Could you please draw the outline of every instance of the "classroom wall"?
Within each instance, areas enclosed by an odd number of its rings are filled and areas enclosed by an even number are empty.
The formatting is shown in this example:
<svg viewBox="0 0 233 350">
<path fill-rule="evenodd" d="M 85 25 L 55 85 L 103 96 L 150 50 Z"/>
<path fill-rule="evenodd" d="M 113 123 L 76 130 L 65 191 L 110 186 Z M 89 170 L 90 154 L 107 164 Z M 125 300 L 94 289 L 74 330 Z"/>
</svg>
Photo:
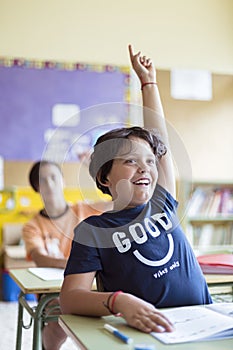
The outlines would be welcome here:
<svg viewBox="0 0 233 350">
<path fill-rule="evenodd" d="M 136 49 L 142 49 L 155 60 L 159 72 L 158 79 L 164 107 L 167 117 L 181 137 L 189 154 L 194 179 L 219 180 L 232 180 L 233 170 L 230 151 L 233 147 L 232 132 L 233 82 L 233 23 L 232 19 L 233 0 L 149 0 L 145 3 L 137 0 L 121 0 L 109 2 L 107 6 L 105 0 L 95 1 L 63 0 L 1 0 L 0 23 L 0 37 L 1 47 L 0 56 L 9 57 L 21 57 L 29 59 L 36 59 L 122 65 L 128 65 L 127 43 L 132 43 Z M 173 100 L 170 95 L 170 70 L 173 68 L 209 69 L 213 74 L 213 100 L 208 102 Z M 5 185 L 27 185 L 27 175 L 31 162 L 6 162 L 4 171 L 5 177 Z M 64 164 L 67 186 L 77 184 L 75 177 L 76 164 Z"/>
<path fill-rule="evenodd" d="M 165 112 L 170 125 L 175 129 L 183 143 L 188 155 L 191 166 L 191 178 L 196 181 L 198 180 L 209 181 L 226 181 L 233 182 L 233 159 L 232 155 L 233 145 L 233 139 L 232 135 L 233 129 L 233 75 L 212 74 L 213 90 L 213 97 L 211 101 L 192 101 L 176 100 L 170 97 L 170 74 L 168 71 L 161 74 L 162 85 L 160 91 Z"/>
<path fill-rule="evenodd" d="M 191 170 L 190 179 L 196 180 L 217 181 L 232 181 L 233 177 L 233 165 L 232 158 L 233 140 L 232 136 L 233 124 L 232 118 L 233 104 L 233 76 L 218 74 L 213 74 L 213 99 L 210 101 L 192 101 L 176 100 L 170 97 L 170 71 L 163 71 L 159 70 L 157 73 L 159 84 L 160 92 L 166 116 L 169 123 L 169 129 L 174 129 L 176 133 L 181 140 L 188 155 L 191 166 Z M 4 173 L 5 183 L 6 186 L 16 185 L 19 186 L 28 186 L 28 172 L 33 162 L 11 162 L 9 161 L 5 163 Z M 74 162 L 62 164 L 67 186 L 78 187 L 80 181 L 88 187 L 93 186 L 86 166 L 80 167 L 79 163 Z M 178 178 L 182 176 L 183 172 L 178 169 Z"/>
<path fill-rule="evenodd" d="M 1 0 L 0 23 L 0 29 L 1 55 L 34 58 L 118 64 L 123 65 L 128 64 L 127 44 L 133 43 L 136 49 L 141 49 L 154 58 L 158 68 L 169 69 L 176 67 L 196 68 L 209 69 L 214 72 L 233 73 L 232 59 L 233 55 L 233 43 L 232 39 L 233 25 L 232 17 L 233 9 L 233 0 L 149 0 L 145 2 L 138 0 L 120 0 L 114 1 L 96 0 Z"/>
</svg>

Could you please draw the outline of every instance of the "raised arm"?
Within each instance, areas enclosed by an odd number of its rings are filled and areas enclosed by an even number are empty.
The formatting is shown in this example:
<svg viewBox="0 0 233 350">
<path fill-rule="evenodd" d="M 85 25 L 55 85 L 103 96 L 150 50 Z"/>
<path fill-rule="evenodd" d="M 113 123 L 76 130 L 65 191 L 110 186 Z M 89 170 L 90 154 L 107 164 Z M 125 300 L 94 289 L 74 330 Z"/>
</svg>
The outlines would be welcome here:
<svg viewBox="0 0 233 350">
<path fill-rule="evenodd" d="M 120 313 L 129 325 L 147 333 L 151 332 L 172 331 L 173 327 L 169 320 L 151 304 L 131 294 L 127 293 L 112 294 L 111 292 L 99 292 L 91 290 L 96 271 L 89 271 L 91 272 L 67 274 L 64 279 L 60 295 L 61 308 L 63 313 L 84 315 L 99 316 L 109 315 L 111 311 L 115 313 Z M 148 82 L 155 78 L 155 71 L 148 60 L 141 58 L 141 54 L 134 55 L 131 46 L 129 46 L 131 61 L 135 70 L 141 81 Z M 145 106 L 155 111 L 156 107 L 160 100 L 157 88 L 152 85 L 146 85 L 143 94 L 143 102 Z M 71 252 L 71 258 L 68 263 L 78 264 L 74 257 L 81 251 L 81 256 L 91 258 L 98 255 L 97 248 L 82 245 L 82 248 L 74 241 Z M 145 125 L 149 128 L 157 128 L 161 131 L 166 131 L 163 115 L 162 108 L 158 107 L 159 112 L 153 113 L 158 117 L 151 120 L 145 116 Z M 80 225 L 77 229 L 80 230 Z M 93 266 L 96 265 L 94 261 Z"/>
<path fill-rule="evenodd" d="M 132 66 L 140 81 L 142 89 L 142 97 L 144 110 L 143 111 L 144 127 L 151 129 L 157 129 L 159 132 L 168 150 L 166 154 L 159 162 L 159 176 L 158 183 L 168 190 L 175 198 L 176 193 L 174 169 L 169 143 L 167 128 L 157 82 L 156 75 L 156 71 L 154 67 L 153 63 L 151 59 L 141 54 L 141 52 L 134 53 L 131 45 L 129 45 L 129 53 Z"/>
</svg>

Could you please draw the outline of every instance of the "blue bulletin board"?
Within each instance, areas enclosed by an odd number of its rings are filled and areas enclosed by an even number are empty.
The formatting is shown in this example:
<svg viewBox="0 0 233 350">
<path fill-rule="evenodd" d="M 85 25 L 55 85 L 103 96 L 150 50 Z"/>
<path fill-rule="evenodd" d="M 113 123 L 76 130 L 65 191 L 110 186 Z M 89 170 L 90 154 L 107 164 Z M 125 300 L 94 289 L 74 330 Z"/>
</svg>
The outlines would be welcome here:
<svg viewBox="0 0 233 350">
<path fill-rule="evenodd" d="M 130 73 L 129 67 L 92 65 L 76 63 L 61 63 L 49 61 L 30 61 L 23 59 L 0 58 L 0 155 L 6 160 L 33 160 L 41 159 L 44 155 L 57 161 L 63 161 L 76 160 L 80 154 L 92 145 L 99 133 L 110 128 L 112 123 L 118 124 L 127 123 L 127 103 L 129 99 Z M 62 114 L 64 111 L 64 119 Z"/>
</svg>

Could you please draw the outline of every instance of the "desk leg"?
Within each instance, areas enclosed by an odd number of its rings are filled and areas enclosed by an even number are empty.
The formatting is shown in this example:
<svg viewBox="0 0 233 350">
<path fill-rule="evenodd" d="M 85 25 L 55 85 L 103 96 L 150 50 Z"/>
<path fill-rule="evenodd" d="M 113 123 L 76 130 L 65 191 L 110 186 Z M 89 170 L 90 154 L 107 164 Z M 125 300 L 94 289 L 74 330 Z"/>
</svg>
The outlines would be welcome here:
<svg viewBox="0 0 233 350">
<path fill-rule="evenodd" d="M 40 317 L 34 319 L 33 337 L 33 345 L 32 349 L 35 350 L 41 350 L 42 348 L 42 318 Z"/>
<path fill-rule="evenodd" d="M 16 346 L 16 350 L 21 350 L 22 340 L 22 336 L 23 320 L 23 307 L 19 300 L 18 305 L 18 316 L 17 329 Z M 24 294 L 21 291 L 20 296 Z"/>
<path fill-rule="evenodd" d="M 34 320 L 33 339 L 33 345 L 32 349 L 35 350 L 41 350 L 42 348 L 42 331 L 44 319 L 43 314 L 43 310 L 44 312 L 45 308 L 49 301 L 53 300 L 53 299 L 58 297 L 58 293 L 53 293 L 51 294 L 46 294 L 41 297 L 38 303 L 34 316 Z"/>
</svg>

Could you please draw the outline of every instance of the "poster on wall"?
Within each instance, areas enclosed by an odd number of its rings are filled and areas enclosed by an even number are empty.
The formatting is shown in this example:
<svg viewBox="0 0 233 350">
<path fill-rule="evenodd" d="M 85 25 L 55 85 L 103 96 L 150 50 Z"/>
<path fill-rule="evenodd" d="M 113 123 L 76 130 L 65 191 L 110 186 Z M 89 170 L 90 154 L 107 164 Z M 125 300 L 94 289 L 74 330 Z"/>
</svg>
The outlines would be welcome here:
<svg viewBox="0 0 233 350">
<path fill-rule="evenodd" d="M 44 158 L 48 158 L 57 161 L 73 161 L 78 159 L 91 147 L 100 134 L 114 127 L 124 125 L 129 122 L 129 115 L 128 104 L 130 97 L 130 69 L 126 66 L 95 65 L 76 63 L 63 63 L 48 61 L 30 61 L 23 59 L 0 58 L 0 153 L 4 160 L 20 160 L 33 161 Z"/>
</svg>

